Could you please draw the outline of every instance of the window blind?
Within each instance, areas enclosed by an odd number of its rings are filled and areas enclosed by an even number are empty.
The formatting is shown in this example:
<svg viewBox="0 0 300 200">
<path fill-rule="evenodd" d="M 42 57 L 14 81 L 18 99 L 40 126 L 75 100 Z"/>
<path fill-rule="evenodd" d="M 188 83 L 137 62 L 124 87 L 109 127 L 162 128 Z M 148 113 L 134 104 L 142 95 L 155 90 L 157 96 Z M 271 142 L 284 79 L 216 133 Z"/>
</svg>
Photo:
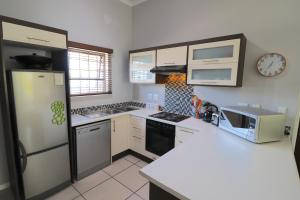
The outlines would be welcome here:
<svg viewBox="0 0 300 200">
<path fill-rule="evenodd" d="M 69 63 L 70 85 L 70 92 L 72 96 L 96 95 L 99 94 L 112 94 L 112 74 L 111 57 L 111 53 L 96 51 L 85 49 L 69 47 L 68 51 L 69 57 Z"/>
</svg>

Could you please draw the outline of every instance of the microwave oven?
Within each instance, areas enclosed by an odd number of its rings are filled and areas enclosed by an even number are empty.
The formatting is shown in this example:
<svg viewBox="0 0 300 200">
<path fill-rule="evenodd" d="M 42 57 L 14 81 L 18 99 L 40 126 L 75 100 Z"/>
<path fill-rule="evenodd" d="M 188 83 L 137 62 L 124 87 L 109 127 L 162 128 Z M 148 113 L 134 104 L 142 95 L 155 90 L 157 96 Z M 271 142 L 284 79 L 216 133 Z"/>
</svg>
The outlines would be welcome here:
<svg viewBox="0 0 300 200">
<path fill-rule="evenodd" d="M 284 129 L 286 117 L 285 114 L 269 111 L 264 109 L 248 107 L 244 106 L 233 106 L 229 107 L 221 107 L 219 126 L 222 129 L 229 132 L 255 143 L 263 143 L 267 142 L 278 141 L 282 139 L 284 135 Z"/>
</svg>

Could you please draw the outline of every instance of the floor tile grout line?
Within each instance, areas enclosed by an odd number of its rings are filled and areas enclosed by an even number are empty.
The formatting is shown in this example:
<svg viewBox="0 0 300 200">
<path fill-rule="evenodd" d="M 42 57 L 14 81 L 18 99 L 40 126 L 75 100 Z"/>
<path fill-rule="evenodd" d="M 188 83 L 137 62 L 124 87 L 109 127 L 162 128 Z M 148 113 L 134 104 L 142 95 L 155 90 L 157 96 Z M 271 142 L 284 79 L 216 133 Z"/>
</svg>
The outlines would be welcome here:
<svg viewBox="0 0 300 200">
<path fill-rule="evenodd" d="M 113 177 L 110 177 L 100 183 L 94 186 L 88 190 L 82 193 L 79 193 L 83 195 L 85 194 L 91 190 L 101 185 L 111 179 Z"/>
<path fill-rule="evenodd" d="M 132 193 L 136 193 L 127 186 L 119 181 L 113 177 L 111 178 L 113 179 L 118 182 L 118 183 L 122 185 L 132 192 Z"/>
<path fill-rule="evenodd" d="M 124 159 L 134 164 L 135 164 L 141 161 L 141 160 L 137 158 L 139 160 L 136 162 L 130 161 L 128 158 L 127 160 L 124 156 L 123 160 Z M 121 159 L 122 159 L 122 158 L 121 157 Z"/>
<path fill-rule="evenodd" d="M 131 164 L 131 165 L 119 172 L 113 175 L 108 174 L 108 172 L 105 172 L 104 168 L 102 171 L 103 171 L 110 176 L 113 177 L 121 173 L 129 168 L 134 165 L 134 164 L 130 162 Z M 125 160 L 126 160 L 126 159 L 125 158 Z"/>
<path fill-rule="evenodd" d="M 146 183 L 138 189 L 135 193 L 136 195 L 140 197 L 140 198 L 144 200 L 145 199 L 141 197 L 137 192 L 141 189 L 146 185 L 150 182 L 148 182 Z"/>
<path fill-rule="evenodd" d="M 74 199 L 82 195 L 81 194 L 73 185 L 74 184 L 71 185 L 73 189 L 77 192 L 78 192 L 79 195 L 76 197 Z"/>
<path fill-rule="evenodd" d="M 135 194 L 136 194 L 140 197 L 136 192 L 138 191 L 148 183 L 148 181 L 140 187 L 135 191 L 134 191 L 130 188 L 116 179 L 113 177 L 111 178 L 113 179 L 128 189 Z"/>
<path fill-rule="evenodd" d="M 79 196 L 74 198 L 73 200 L 79 197 L 80 195 L 83 199 L 87 200 L 86 199 L 80 191 L 72 184 L 72 186 L 74 189 L 75 190 L 79 193 Z"/>
<path fill-rule="evenodd" d="M 110 177 L 100 183 L 96 185 L 88 190 L 82 193 L 76 189 L 76 188 L 72 183 L 72 186 L 80 195 L 74 198 L 75 199 L 79 197 L 80 196 L 84 198 L 86 200 L 86 199 L 83 195 L 90 191 L 91 190 L 101 185 L 111 179 L 115 180 L 116 181 L 123 186 L 128 189 L 132 193 L 127 199 L 133 195 L 134 194 L 135 194 L 141 198 L 144 199 L 141 196 L 136 193 L 139 190 L 147 184 L 148 182 L 144 184 L 144 185 L 137 189 L 137 191 L 135 192 L 122 183 L 120 182 L 116 179 L 114 177 L 125 171 L 131 167 L 134 166 L 138 166 L 136 167 L 143 168 L 137 165 L 136 164 L 143 160 L 138 161 L 138 162 L 134 163 L 128 160 L 123 157 L 117 160 L 123 159 L 131 163 L 131 165 L 119 172 L 114 175 L 111 175 L 103 169 L 102 170 L 103 172 L 109 176 Z"/>
<path fill-rule="evenodd" d="M 88 190 L 82 193 L 78 192 L 83 195 L 84 194 L 97 187 L 101 185 L 107 181 L 111 179 L 114 179 L 115 180 L 112 175 L 109 174 L 103 170 L 102 171 L 109 176 L 109 178 L 94 186 Z M 126 170 L 132 166 L 133 166 L 135 165 L 131 163 L 131 165 L 125 169 L 114 175 L 115 176 Z"/>
</svg>

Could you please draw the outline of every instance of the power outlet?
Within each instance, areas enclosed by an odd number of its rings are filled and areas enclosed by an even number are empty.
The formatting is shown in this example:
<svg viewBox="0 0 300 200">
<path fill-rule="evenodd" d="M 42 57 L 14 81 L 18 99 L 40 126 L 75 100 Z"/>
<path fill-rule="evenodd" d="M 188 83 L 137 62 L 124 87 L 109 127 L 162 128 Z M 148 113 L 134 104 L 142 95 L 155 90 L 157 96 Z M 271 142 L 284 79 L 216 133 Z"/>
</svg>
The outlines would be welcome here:
<svg viewBox="0 0 300 200">
<path fill-rule="evenodd" d="M 262 108 L 261 104 L 252 104 L 251 107 L 261 109 Z"/>
<path fill-rule="evenodd" d="M 288 108 L 286 107 L 278 107 L 278 109 L 277 109 L 279 113 L 287 114 L 288 110 Z"/>
<path fill-rule="evenodd" d="M 238 106 L 242 106 L 247 107 L 249 106 L 249 103 L 246 103 L 240 102 L 239 101 Z"/>
</svg>

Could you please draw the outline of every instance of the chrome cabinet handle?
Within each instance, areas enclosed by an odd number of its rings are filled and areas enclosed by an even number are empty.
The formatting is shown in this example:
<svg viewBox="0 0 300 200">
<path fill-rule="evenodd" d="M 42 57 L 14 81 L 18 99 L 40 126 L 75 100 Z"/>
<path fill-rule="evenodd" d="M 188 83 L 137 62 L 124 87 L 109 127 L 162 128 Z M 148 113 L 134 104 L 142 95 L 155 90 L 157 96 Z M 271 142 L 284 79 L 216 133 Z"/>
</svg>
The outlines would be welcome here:
<svg viewBox="0 0 300 200">
<path fill-rule="evenodd" d="M 206 63 L 214 62 L 218 62 L 220 60 L 215 59 L 213 60 L 203 60 L 203 62 L 208 62 Z"/>
<path fill-rule="evenodd" d="M 115 132 L 115 120 L 113 120 L 113 132 Z"/>
<path fill-rule="evenodd" d="M 90 129 L 89 131 L 91 132 L 102 129 L 100 128 L 93 128 L 95 129 Z"/>
<path fill-rule="evenodd" d="M 177 64 L 175 62 L 172 62 L 168 63 L 163 63 L 169 65 Z"/>
<path fill-rule="evenodd" d="M 142 138 L 135 136 L 131 136 L 133 137 L 141 140 Z"/>
<path fill-rule="evenodd" d="M 27 155 L 26 150 L 24 146 L 20 140 L 19 142 L 19 147 L 21 154 L 21 159 L 23 160 L 22 165 L 22 172 L 23 174 L 27 166 Z"/>
<path fill-rule="evenodd" d="M 186 133 L 190 133 L 193 134 L 193 132 L 191 131 L 189 131 L 181 129 L 179 130 Z"/>
<path fill-rule="evenodd" d="M 34 40 L 48 43 L 49 42 L 51 41 L 47 40 L 31 37 L 27 37 L 27 39 L 32 40 Z"/>
<path fill-rule="evenodd" d="M 219 82 L 211 81 L 200 81 L 200 85 L 201 83 L 204 84 L 213 84 L 211 83 L 217 84 Z"/>
</svg>

